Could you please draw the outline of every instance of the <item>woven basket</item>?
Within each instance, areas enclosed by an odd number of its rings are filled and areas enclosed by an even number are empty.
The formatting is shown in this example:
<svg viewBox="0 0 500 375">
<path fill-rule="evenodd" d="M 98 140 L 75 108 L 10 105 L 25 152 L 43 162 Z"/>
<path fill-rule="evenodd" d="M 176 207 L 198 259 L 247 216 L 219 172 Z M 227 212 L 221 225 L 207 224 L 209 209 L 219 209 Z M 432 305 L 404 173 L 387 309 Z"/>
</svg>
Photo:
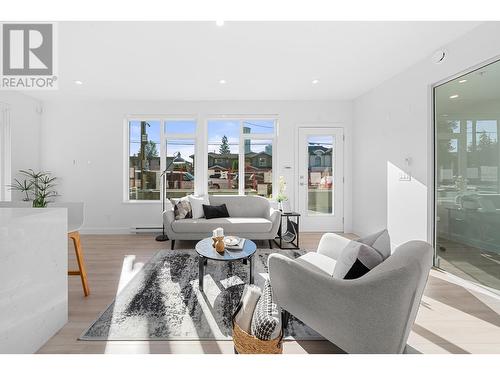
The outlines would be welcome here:
<svg viewBox="0 0 500 375">
<path fill-rule="evenodd" d="M 283 350 L 282 341 L 282 333 L 276 339 L 268 340 L 261 340 L 254 336 L 242 330 L 233 320 L 232 327 L 233 325 L 233 339 L 235 350 L 238 354 L 282 354 Z"/>
</svg>

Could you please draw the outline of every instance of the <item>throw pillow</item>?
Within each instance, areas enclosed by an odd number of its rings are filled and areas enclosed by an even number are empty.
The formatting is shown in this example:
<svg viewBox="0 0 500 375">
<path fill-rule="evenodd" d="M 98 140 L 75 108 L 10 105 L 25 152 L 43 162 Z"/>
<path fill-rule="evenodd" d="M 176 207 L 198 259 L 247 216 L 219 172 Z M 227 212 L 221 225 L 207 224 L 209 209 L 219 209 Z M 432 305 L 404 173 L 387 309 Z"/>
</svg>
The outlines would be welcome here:
<svg viewBox="0 0 500 375">
<path fill-rule="evenodd" d="M 264 287 L 262 294 L 255 308 L 251 326 L 251 334 L 262 340 L 271 340 L 276 338 L 280 335 L 281 329 L 281 317 L 277 305 L 274 301 L 271 285 L 269 280 L 267 280 Z"/>
<path fill-rule="evenodd" d="M 191 205 L 192 213 L 192 218 L 194 219 L 198 219 L 204 217 L 203 206 L 203 204 L 209 205 L 209 201 L 208 196 L 199 196 L 189 195 L 188 198 Z"/>
<path fill-rule="evenodd" d="M 171 199 L 174 208 L 174 212 L 175 220 L 179 220 L 191 218 L 192 216 L 191 204 L 190 203 L 188 197 L 183 197 L 182 199 L 176 200 Z"/>
<path fill-rule="evenodd" d="M 351 241 L 341 252 L 337 260 L 332 277 L 339 279 L 355 279 L 364 275 L 376 266 L 384 261 L 383 256 L 375 249 L 363 243 L 355 241 Z"/>
<path fill-rule="evenodd" d="M 204 214 L 206 219 L 219 218 L 229 217 L 229 214 L 225 203 L 219 206 L 215 206 L 207 205 L 203 204 L 203 208 Z"/>
<path fill-rule="evenodd" d="M 251 325 L 254 312 L 256 306 L 260 296 L 261 296 L 261 292 L 260 288 L 255 285 L 250 285 L 246 284 L 243 293 L 241 301 L 242 305 L 235 317 L 235 322 L 244 332 L 251 333 Z"/>
<path fill-rule="evenodd" d="M 387 229 L 378 232 L 362 238 L 357 240 L 357 242 L 363 243 L 373 248 L 379 252 L 382 256 L 384 260 L 388 258 L 391 254 L 391 243 L 389 234 Z"/>
</svg>

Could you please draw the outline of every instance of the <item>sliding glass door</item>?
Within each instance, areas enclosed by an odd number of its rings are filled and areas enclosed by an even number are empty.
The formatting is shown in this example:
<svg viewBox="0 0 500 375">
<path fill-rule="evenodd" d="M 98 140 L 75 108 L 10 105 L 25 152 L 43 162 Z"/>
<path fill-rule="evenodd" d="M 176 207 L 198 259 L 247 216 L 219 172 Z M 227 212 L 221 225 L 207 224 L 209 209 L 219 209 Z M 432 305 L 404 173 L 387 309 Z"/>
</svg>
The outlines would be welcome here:
<svg viewBox="0 0 500 375">
<path fill-rule="evenodd" d="M 500 62 L 495 62 L 434 88 L 435 122 L 435 178 L 436 248 L 439 267 L 460 277 L 500 291 L 500 150 L 498 141 L 500 118 Z"/>
</svg>

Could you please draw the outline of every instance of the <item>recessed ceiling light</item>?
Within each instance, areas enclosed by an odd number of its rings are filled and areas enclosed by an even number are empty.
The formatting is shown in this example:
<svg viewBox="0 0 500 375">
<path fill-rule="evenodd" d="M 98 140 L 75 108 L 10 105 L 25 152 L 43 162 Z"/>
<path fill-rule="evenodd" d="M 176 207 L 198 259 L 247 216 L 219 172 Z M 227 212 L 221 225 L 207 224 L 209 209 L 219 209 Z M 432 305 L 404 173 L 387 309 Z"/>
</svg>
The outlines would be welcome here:
<svg viewBox="0 0 500 375">
<path fill-rule="evenodd" d="M 228 82 L 224 79 L 220 79 L 222 80 L 219 80 L 219 84 L 223 85 L 227 83 Z"/>
<path fill-rule="evenodd" d="M 216 20 L 216 25 L 220 27 L 222 27 L 224 24 L 224 20 Z"/>
<path fill-rule="evenodd" d="M 82 85 L 83 83 L 84 82 L 80 80 L 76 80 L 73 82 L 77 85 Z"/>
<path fill-rule="evenodd" d="M 313 79 L 312 81 L 312 85 L 313 84 L 315 85 L 319 83 L 319 80 L 317 79 Z"/>
<path fill-rule="evenodd" d="M 443 114 L 440 116 L 444 117 L 448 117 L 450 115 L 447 114 Z"/>
<path fill-rule="evenodd" d="M 458 81 L 459 83 L 463 83 L 467 82 L 467 79 L 463 79 Z"/>
<path fill-rule="evenodd" d="M 457 94 L 453 94 L 455 95 L 452 95 L 448 98 L 453 99 L 457 98 L 460 96 Z"/>
</svg>

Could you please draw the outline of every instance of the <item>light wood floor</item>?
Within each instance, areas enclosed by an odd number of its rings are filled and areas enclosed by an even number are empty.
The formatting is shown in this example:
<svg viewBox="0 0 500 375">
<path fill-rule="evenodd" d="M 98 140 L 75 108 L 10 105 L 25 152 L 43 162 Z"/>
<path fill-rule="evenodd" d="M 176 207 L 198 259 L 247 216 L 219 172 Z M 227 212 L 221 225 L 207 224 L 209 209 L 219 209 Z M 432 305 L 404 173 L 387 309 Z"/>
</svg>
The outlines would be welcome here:
<svg viewBox="0 0 500 375">
<path fill-rule="evenodd" d="M 125 256 L 134 254 L 136 267 L 145 262 L 157 251 L 161 249 L 170 248 L 170 242 L 162 243 L 156 242 L 153 235 L 82 235 L 82 243 L 85 255 L 91 291 L 91 296 L 84 298 L 79 277 L 69 277 L 69 322 L 40 349 L 38 353 L 233 353 L 232 343 L 228 341 L 152 341 L 89 342 L 76 339 L 112 301 L 119 287 Z M 414 352 L 427 353 L 500 353 L 500 297 L 463 282 L 437 270 L 432 270 L 419 313 L 408 343 Z M 284 353 L 341 353 L 339 349 L 327 341 L 303 341 L 301 342 L 285 342 Z M 301 248 L 309 250 L 316 249 L 321 233 L 301 233 Z M 192 241 L 178 241 L 175 248 L 189 248 L 194 246 Z M 72 248 L 69 247 L 70 266 L 74 268 L 75 264 Z M 263 241 L 260 246 L 267 247 Z"/>
</svg>

